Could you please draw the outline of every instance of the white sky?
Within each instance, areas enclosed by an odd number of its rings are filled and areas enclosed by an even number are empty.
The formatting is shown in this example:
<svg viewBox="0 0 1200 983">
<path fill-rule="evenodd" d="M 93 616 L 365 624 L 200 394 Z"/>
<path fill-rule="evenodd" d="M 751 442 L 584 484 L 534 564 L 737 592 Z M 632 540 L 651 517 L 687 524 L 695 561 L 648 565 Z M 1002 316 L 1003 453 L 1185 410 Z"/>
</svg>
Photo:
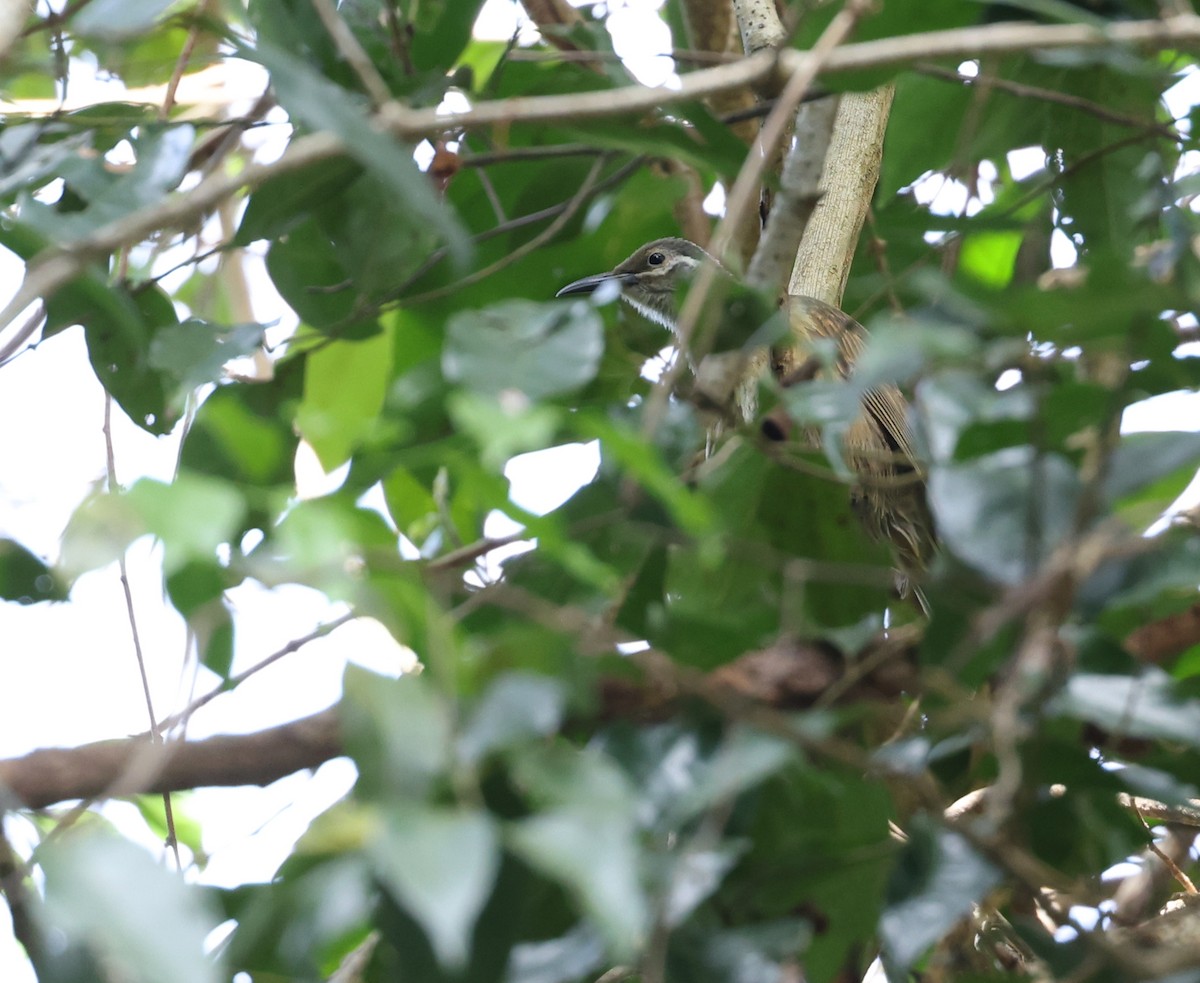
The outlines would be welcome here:
<svg viewBox="0 0 1200 983">
<path fill-rule="evenodd" d="M 0 757 L 12 757 L 42 746 L 66 746 L 142 732 L 148 724 L 116 567 L 80 577 L 67 604 L 24 607 L 0 602 L 4 686 L 0 691 Z M 104 475 L 103 393 L 89 365 L 81 328 L 59 334 L 0 370 L 0 420 L 0 535 L 13 537 L 49 560 L 57 556 L 61 534 L 73 510 Z M 269 878 L 313 817 L 348 790 L 355 776 L 350 763 L 336 760 L 309 774 L 294 775 L 266 789 L 206 789 L 180 799 L 183 808 L 201 821 L 209 862 L 202 881 L 230 885 Z M 291 655 L 195 714 L 190 735 L 252 731 L 317 711 L 337 700 L 347 652 L 379 671 L 400 671 L 408 655 L 376 622 L 356 621 Z M 130 550 L 128 565 L 158 716 L 180 709 L 190 691 L 205 692 L 216 680 L 203 669 L 194 681 L 182 622 L 161 597 L 160 550 L 145 539 Z M 273 589 L 245 585 L 230 593 L 238 623 L 235 672 L 246 667 L 343 612 L 317 592 L 298 587 Z M 514 459 L 507 469 L 516 503 L 536 513 L 554 508 L 595 472 L 598 458 L 594 445 L 576 445 Z M 661 1 L 611 3 L 616 46 L 645 84 L 665 84 L 671 79 L 668 31 L 654 15 Z M 154 438 L 132 424 L 114 407 L 114 439 L 119 480 L 126 486 L 142 475 L 167 479 L 173 474 L 178 438 Z M 1165 409 L 1135 408 L 1129 419 L 1148 429 L 1194 426 L 1198 418 L 1196 396 L 1164 397 Z M 24 983 L 34 977 L 10 935 L 6 911 L 0 918 L 0 980 Z M 519 9 L 509 0 L 489 0 L 480 21 L 480 35 L 506 39 L 512 35 Z M 290 317 L 259 265 L 250 269 L 256 313 L 263 321 Z M 131 805 L 106 806 L 106 815 L 135 837 L 142 828 Z M 72 79 L 72 96 L 85 99 L 112 98 L 113 89 Z M 954 212 L 967 206 L 950 185 L 941 186 L 937 206 Z M 0 283 L 17 285 L 20 269 L 11 257 L 0 256 Z M 10 818 L 6 827 L 20 848 L 29 836 L 22 820 Z M 487 532 L 498 536 L 512 529 L 498 516 Z M 308 470 L 306 486 L 318 489 L 324 482 Z M 260 76 L 251 84 L 241 91 L 259 92 Z"/>
</svg>

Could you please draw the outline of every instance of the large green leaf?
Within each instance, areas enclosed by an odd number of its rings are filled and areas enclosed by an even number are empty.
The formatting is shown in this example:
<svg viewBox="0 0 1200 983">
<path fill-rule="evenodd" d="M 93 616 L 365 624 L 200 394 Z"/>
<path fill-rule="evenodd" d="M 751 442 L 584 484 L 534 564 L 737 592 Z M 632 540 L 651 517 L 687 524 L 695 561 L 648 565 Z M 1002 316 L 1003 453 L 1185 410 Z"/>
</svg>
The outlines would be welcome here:
<svg viewBox="0 0 1200 983">
<path fill-rule="evenodd" d="M 319 75 L 292 53 L 260 40 L 254 49 L 246 51 L 247 56 L 263 64 L 270 72 L 281 101 L 295 121 L 313 130 L 333 132 L 344 141 L 346 153 L 358 161 L 380 181 L 382 185 L 404 205 L 409 222 L 415 229 L 422 226 L 434 228 L 460 264 L 465 262 L 469 254 L 469 245 L 458 219 L 436 197 L 431 183 L 413 161 L 411 149 L 381 132 L 370 120 L 362 103 L 350 93 Z"/>
<path fill-rule="evenodd" d="M 923 953 L 969 914 L 999 880 L 999 872 L 975 852 L 960 834 L 919 821 L 907 830 L 909 838 L 893 871 L 888 893 L 888 903 L 880 918 L 879 928 L 886 958 L 900 970 L 910 968 Z"/>
<path fill-rule="evenodd" d="M 1029 447 L 1013 447 L 961 464 L 934 467 L 929 477 L 929 497 L 939 533 L 946 545 L 971 566 L 1002 583 L 1014 584 L 1029 576 L 1070 531 L 1079 488 L 1075 469 L 1063 458 L 1054 454 L 1038 455 Z"/>
<path fill-rule="evenodd" d="M 9 538 L 0 538 L 0 598 L 26 604 L 47 600 L 63 600 L 67 594 L 52 569 L 39 558 L 19 543 Z"/>
<path fill-rule="evenodd" d="M 1137 677 L 1078 673 L 1070 678 L 1062 691 L 1051 703 L 1052 712 L 1091 722 L 1114 734 L 1132 737 L 1163 738 L 1194 746 L 1200 745 L 1200 700 L 1181 695 L 1171 678 L 1160 670 L 1150 668 Z"/>
<path fill-rule="evenodd" d="M 371 798 L 418 802 L 442 772 L 450 758 L 450 710 L 428 681 L 420 677 L 389 680 L 349 665 L 344 680 L 346 697 L 343 724 L 347 749 L 360 770 L 362 790 Z"/>
<path fill-rule="evenodd" d="M 372 338 L 361 341 L 335 341 L 308 355 L 305 360 L 304 397 L 296 412 L 296 424 L 304 438 L 313 448 L 326 471 L 331 471 L 346 461 L 358 445 L 378 430 L 380 412 L 390 380 L 393 340 L 390 332 L 384 331 Z"/>
<path fill-rule="evenodd" d="M 197 886 L 185 884 L 181 875 L 165 869 L 140 848 L 125 839 L 93 833 L 77 835 L 39 851 L 39 862 L 46 875 L 46 912 L 51 925 L 71 938 L 86 941 L 126 978 L 137 983 L 155 983 L 167 979 L 188 983 L 214 983 L 225 976 L 205 948 L 206 937 L 219 923 Z M 157 927 L 152 933 L 144 930 L 149 922 Z"/>
<path fill-rule="evenodd" d="M 479 393 L 497 395 L 511 391 L 533 399 L 573 391 L 593 379 L 603 348 L 603 325 L 589 304 L 538 304 L 514 300 L 479 311 L 464 311 L 449 320 L 442 363 L 446 377 Z"/>
<path fill-rule="evenodd" d="M 499 861 L 499 837 L 493 821 L 484 812 L 403 806 L 389 810 L 383 829 L 369 848 L 384 883 L 424 927 L 440 960 L 451 968 L 461 967 L 467 961 L 474 924 L 491 890 Z"/>
</svg>

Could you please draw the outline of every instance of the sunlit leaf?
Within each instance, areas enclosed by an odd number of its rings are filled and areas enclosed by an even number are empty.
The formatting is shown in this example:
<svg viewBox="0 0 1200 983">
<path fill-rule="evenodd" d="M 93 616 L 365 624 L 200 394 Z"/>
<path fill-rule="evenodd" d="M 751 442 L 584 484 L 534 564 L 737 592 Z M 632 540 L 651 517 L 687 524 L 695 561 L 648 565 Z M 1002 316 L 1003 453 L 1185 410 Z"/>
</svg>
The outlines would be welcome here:
<svg viewBox="0 0 1200 983">
<path fill-rule="evenodd" d="M 367 340 L 333 342 L 308 355 L 305 361 L 304 398 L 297 410 L 296 421 L 301 434 L 313 448 L 327 472 L 345 462 L 358 444 L 375 430 L 391 376 L 390 369 L 392 342 L 391 334 L 385 331 Z"/>
</svg>

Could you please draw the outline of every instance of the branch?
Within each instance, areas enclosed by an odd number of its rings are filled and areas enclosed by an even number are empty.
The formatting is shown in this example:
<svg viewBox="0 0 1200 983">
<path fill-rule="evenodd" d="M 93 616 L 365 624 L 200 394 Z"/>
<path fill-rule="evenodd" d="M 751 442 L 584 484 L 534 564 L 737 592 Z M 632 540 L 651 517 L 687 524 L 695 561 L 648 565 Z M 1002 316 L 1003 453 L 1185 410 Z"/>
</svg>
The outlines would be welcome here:
<svg viewBox="0 0 1200 983">
<path fill-rule="evenodd" d="M 315 767 L 344 753 L 339 725 L 340 707 L 336 705 L 310 717 L 251 734 L 223 735 L 196 741 L 174 740 L 151 744 L 143 736 L 99 742 L 70 749 L 39 749 L 19 758 L 0 760 L 0 810 L 20 808 L 41 809 L 63 801 L 170 792 L 205 786 L 265 785 L 296 771 Z M 902 692 L 915 692 L 916 633 L 894 633 L 891 637 L 875 639 L 853 660 L 830 644 L 783 637 L 765 649 L 750 652 L 706 674 L 685 669 L 660 652 L 643 651 L 630 658 L 643 672 L 641 680 L 619 675 L 599 680 L 597 719 L 661 719 L 678 709 L 680 698 L 699 698 L 740 719 L 767 721 L 776 731 L 789 729 L 784 719 L 771 716 L 775 711 L 811 707 L 836 693 L 836 700 L 864 700 L 892 706 Z M 588 615 L 548 603 L 510 587 L 494 587 L 483 593 L 498 606 L 581 637 L 581 651 L 610 651 L 614 636 L 600 630 L 601 637 L 582 638 L 583 633 L 600 631 Z M 840 747 L 837 741 L 821 741 L 821 747 Z"/>
<path fill-rule="evenodd" d="M 317 133 L 294 140 L 280 158 L 269 164 L 251 164 L 235 174 L 213 173 L 189 192 L 179 194 L 124 216 L 67 245 L 44 250 L 30 261 L 20 287 L 13 298 L 0 313 L 0 329 L 4 328 L 26 308 L 40 298 L 47 298 L 78 275 L 93 261 L 121 247 L 139 242 L 162 229 L 186 227 L 195 219 L 243 189 L 255 188 L 270 179 L 340 155 L 345 151 L 342 142 L 331 133 Z M 0 349 L 0 365 L 9 359 L 25 340 L 27 327 Z"/>
<path fill-rule="evenodd" d="M 1176 612 L 1144 625 L 1130 632 L 1124 640 L 1124 648 L 1139 661 L 1160 665 L 1171 658 L 1180 654 L 1200 642 L 1200 603 L 1196 603 L 1182 611 Z"/>
<path fill-rule="evenodd" d="M 888 85 L 870 92 L 845 94 L 838 101 L 837 114 L 821 180 L 822 196 L 805 228 L 803 238 L 795 255 L 788 288 L 790 294 L 813 297 L 835 306 L 840 305 L 867 212 L 875 192 L 882 160 L 883 142 L 895 87 Z"/>
<path fill-rule="evenodd" d="M 44 808 L 65 800 L 99 798 L 138 793 L 164 793 L 205 786 L 266 785 L 298 770 L 312 768 L 343 753 L 337 707 L 287 724 L 246 735 L 222 735 L 198 741 L 174 741 L 152 745 L 139 738 L 99 742 L 71 749 L 41 749 L 19 758 L 0 761 L 0 805 L 6 808 Z M 131 783 L 126 777 L 133 773 L 143 774 L 147 780 Z"/>
<path fill-rule="evenodd" d="M 823 74 L 899 65 L 939 58 L 1122 44 L 1156 48 L 1200 43 L 1200 15 L 1186 14 L 1168 19 L 1124 22 L 1101 29 L 1084 25 L 999 24 L 905 36 L 842 46 L 831 52 L 765 51 L 733 63 L 683 75 L 677 88 L 635 86 L 609 91 L 496 100 L 459 113 L 441 114 L 434 108 L 413 109 L 395 102 L 385 103 L 376 122 L 397 138 L 411 140 L 446 132 L 522 122 L 560 121 L 641 113 L 756 82 L 778 69 L 788 76 L 801 72 Z M 13 299 L 0 313 L 0 331 L 37 299 L 48 297 L 77 276 L 91 262 L 120 247 L 136 243 L 161 229 L 184 227 L 233 194 L 346 152 L 343 142 L 332 133 L 322 132 L 295 139 L 280 158 L 271 164 L 251 164 L 236 174 L 211 175 L 193 189 L 129 214 L 66 246 L 45 250 L 29 262 L 25 278 Z M 0 364 L 7 360 L 36 329 L 36 325 L 23 329 L 0 349 Z"/>
<path fill-rule="evenodd" d="M 1151 48 L 1200 44 L 1200 15 L 1188 14 L 1164 20 L 1144 20 L 1113 24 L 1103 29 L 1085 25 L 1006 23 L 901 36 L 841 46 L 836 51 L 822 55 L 794 50 L 764 51 L 735 62 L 683 75 L 676 88 L 632 86 L 621 89 L 565 95 L 514 98 L 489 102 L 459 113 L 439 114 L 435 108 L 413 109 L 393 101 L 386 107 L 381 121 L 392 134 L 405 139 L 421 138 L 448 130 L 469 129 L 516 122 L 550 122 L 641 113 L 666 105 L 692 100 L 763 79 L 777 69 L 787 77 L 806 70 L 822 75 L 903 65 L 935 59 L 1123 44 Z"/>
</svg>

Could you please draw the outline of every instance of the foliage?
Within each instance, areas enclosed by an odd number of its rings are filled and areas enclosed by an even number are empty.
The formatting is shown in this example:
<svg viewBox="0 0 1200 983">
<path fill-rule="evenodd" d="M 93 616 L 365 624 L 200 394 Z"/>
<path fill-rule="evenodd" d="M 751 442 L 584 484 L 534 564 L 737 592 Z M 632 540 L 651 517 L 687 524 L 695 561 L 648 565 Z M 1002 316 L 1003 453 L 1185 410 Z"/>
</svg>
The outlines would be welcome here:
<svg viewBox="0 0 1200 983">
<path fill-rule="evenodd" d="M 870 232 L 857 258 L 844 303 L 874 331 L 858 380 L 760 393 L 830 436 L 829 453 L 765 442 L 748 426 L 701 463 L 705 420 L 682 398 L 651 423 L 656 387 L 641 370 L 665 342 L 661 332 L 615 304 L 550 299 L 570 279 L 610 268 L 645 240 L 674 233 L 689 181 L 657 160 L 685 162 L 705 189 L 732 182 L 747 152 L 708 108 L 691 101 L 637 116 L 567 118 L 442 133 L 427 171 L 373 119 L 372 93 L 307 0 L 217 6 L 96 0 L 64 18 L 37 15 L 9 59 L 8 96 L 42 95 L 57 50 L 136 86 L 240 57 L 264 66 L 295 134 L 334 133 L 346 152 L 270 177 L 244 193 L 235 234 L 216 244 L 210 228 L 162 226 L 153 242 L 98 259 L 48 300 L 44 337 L 82 325 L 96 373 L 123 411 L 152 434 L 178 427 L 188 393 L 201 390 L 175 479 L 95 494 L 75 512 L 57 569 L 9 539 L 0 543 L 3 598 L 44 603 L 148 533 L 162 540 L 168 601 L 195 626 L 204 664 L 227 678 L 236 623 L 220 598 L 243 580 L 311 586 L 377 619 L 424 661 L 424 674 L 393 681 L 350 670 L 342 708 L 345 747 L 360 772 L 353 794 L 317 820 L 272 882 L 218 890 L 183 886 L 117 837 L 93 829 L 48 840 L 38 851 L 37 915 L 58 947 L 31 954 L 40 979 L 327 978 L 352 951 L 367 954 L 361 979 L 565 981 L 594 979 L 618 965 L 643 980 L 774 981 L 798 963 L 813 982 L 859 978 L 878 951 L 895 979 L 912 970 L 985 978 L 1003 972 L 997 950 L 970 941 L 950 958 L 940 946 L 964 920 L 988 911 L 1031 974 L 1153 976 L 1152 968 L 1086 940 L 1055 947 L 1026 917 L 1043 884 L 1095 906 L 1107 895 L 1099 874 L 1147 845 L 1147 831 L 1116 803 L 1121 791 L 1186 802 L 1200 759 L 1195 650 L 1165 669 L 1143 666 L 1129 632 L 1195 602 L 1197 538 L 1186 526 L 1142 537 L 1200 465 L 1195 433 L 1119 434 L 1126 406 L 1200 385 L 1200 364 L 1174 320 L 1200 297 L 1189 129 L 1172 125 L 1161 100 L 1187 63 L 1179 54 L 1108 47 L 997 57 L 976 65 L 992 86 L 905 67 L 827 79 L 834 86 L 897 85 Z M 190 174 L 246 167 L 236 136 L 259 118 L 218 121 L 116 101 L 43 117 L 8 114 L 0 131 L 0 243 L 26 260 L 169 201 Z M 470 36 L 480 2 L 346 2 L 338 12 L 390 96 L 412 107 L 613 89 L 633 83 L 616 59 L 591 64 Z M 926 584 L 932 620 L 893 599 L 888 559 L 854 522 L 836 438 L 857 406 L 855 386 L 896 380 L 911 393 L 944 551 Z M 224 270 L 243 248 L 264 251 L 271 281 L 300 321 L 268 380 L 221 375 L 221 364 L 256 351 L 266 327 L 231 318 Z M 504 465 L 516 454 L 595 441 L 601 465 L 562 506 L 536 516 L 514 503 Z M 818 653 L 836 667 L 832 691 L 753 704 L 736 684 L 747 653 L 778 658 L 794 650 Z M 1012 17 L 1010 4 L 888 3 L 863 38 Z M 495 569 L 459 559 L 497 512 L 520 524 L 537 547 Z M 291 461 L 301 440 L 346 478 L 338 491 L 297 502 Z M 979 210 L 950 215 L 920 202 L 936 181 L 971 192 Z M 951 822 L 944 809 L 984 785 L 995 790 L 977 821 Z M 611 51 L 602 23 L 587 18 L 568 32 L 573 49 Z M 1080 277 L 1051 275 L 1050 245 L 1076 253 Z M 235 927 L 215 953 L 202 954 L 204 934 L 226 919 Z M 191 275 L 163 278 L 164 254 L 187 256 Z M 1017 169 L 1023 148 L 1044 148 L 1039 167 Z M 1112 3 L 1087 19 L 1143 15 Z M 1070 3 L 1027 7 L 1072 16 Z M 363 499 L 381 488 L 386 515 Z M 199 257 L 219 244 L 222 266 Z"/>
</svg>

